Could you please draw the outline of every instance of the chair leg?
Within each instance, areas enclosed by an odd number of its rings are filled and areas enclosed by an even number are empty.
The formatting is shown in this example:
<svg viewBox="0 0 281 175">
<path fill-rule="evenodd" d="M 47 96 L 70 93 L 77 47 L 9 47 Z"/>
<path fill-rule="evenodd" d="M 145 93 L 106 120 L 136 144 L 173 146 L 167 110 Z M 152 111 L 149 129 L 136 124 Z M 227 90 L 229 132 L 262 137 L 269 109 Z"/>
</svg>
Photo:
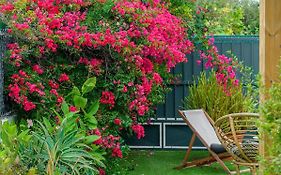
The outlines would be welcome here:
<svg viewBox="0 0 281 175">
<path fill-rule="evenodd" d="M 189 145 L 183 160 L 181 165 L 174 168 L 177 169 L 178 169 L 178 170 L 186 167 L 187 165 L 188 167 L 187 161 L 192 150 L 192 147 L 194 143 L 196 138 L 196 134 L 194 132 L 189 143 Z"/>
<path fill-rule="evenodd" d="M 194 132 L 189 143 L 189 146 L 187 150 L 186 154 L 182 163 L 184 163 L 182 164 L 186 163 L 189 157 L 190 153 L 192 149 L 192 147 L 195 141 L 196 137 L 195 133 Z"/>
<path fill-rule="evenodd" d="M 256 166 L 253 166 L 249 169 L 251 169 L 251 175 L 257 175 L 257 173 Z"/>
<path fill-rule="evenodd" d="M 240 175 L 240 168 L 238 164 L 235 164 L 236 172 L 237 175 Z"/>
<path fill-rule="evenodd" d="M 211 154 L 217 161 L 228 174 L 231 174 L 231 171 L 229 169 L 220 158 L 216 153 L 214 153 L 209 147 L 207 148 Z"/>
</svg>

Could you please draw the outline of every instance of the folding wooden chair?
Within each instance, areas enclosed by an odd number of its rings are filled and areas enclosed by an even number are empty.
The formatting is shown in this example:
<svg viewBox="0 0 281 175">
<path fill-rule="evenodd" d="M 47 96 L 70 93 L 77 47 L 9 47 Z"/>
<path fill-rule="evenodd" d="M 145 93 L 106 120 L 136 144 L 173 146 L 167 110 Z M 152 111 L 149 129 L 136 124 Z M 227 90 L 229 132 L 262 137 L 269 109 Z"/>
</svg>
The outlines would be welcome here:
<svg viewBox="0 0 281 175">
<path fill-rule="evenodd" d="M 218 151 L 213 148 L 212 149 L 213 145 L 219 146 L 223 149 L 224 149 L 222 146 L 220 141 L 217 136 L 213 126 L 214 126 L 214 122 L 209 116 L 206 112 L 201 109 L 197 109 L 199 110 L 186 110 L 182 111 L 178 110 L 181 116 L 186 123 L 193 132 L 186 154 L 182 163 L 180 166 L 176 167 L 176 169 L 180 169 L 190 167 L 203 165 L 210 164 L 217 161 L 228 174 L 236 174 L 236 172 L 234 171 L 230 171 L 228 167 L 224 164 L 223 160 L 232 160 L 232 158 L 230 154 L 224 150 L 225 151 Z M 210 156 L 202 159 L 196 160 L 189 162 L 188 161 L 189 156 L 196 138 L 196 136 L 200 140 L 205 147 L 206 147 L 210 154 Z"/>
</svg>

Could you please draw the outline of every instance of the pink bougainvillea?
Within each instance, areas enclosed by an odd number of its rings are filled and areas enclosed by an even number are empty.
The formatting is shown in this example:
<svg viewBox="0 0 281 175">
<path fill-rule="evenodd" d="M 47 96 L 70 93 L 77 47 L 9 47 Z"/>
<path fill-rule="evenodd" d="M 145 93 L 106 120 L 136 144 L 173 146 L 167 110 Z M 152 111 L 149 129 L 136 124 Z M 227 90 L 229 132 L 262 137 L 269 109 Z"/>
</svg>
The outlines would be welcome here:
<svg viewBox="0 0 281 175">
<path fill-rule="evenodd" d="M 40 113 L 50 116 L 54 116 L 52 109 L 59 110 L 60 105 L 70 97 L 80 93 L 74 86 L 85 90 L 90 87 L 81 87 L 84 81 L 90 77 L 96 76 L 95 93 L 86 94 L 88 100 L 100 101 L 100 108 L 97 114 L 98 126 L 102 131 L 97 130 L 91 133 L 102 137 L 93 143 L 100 146 L 112 156 L 122 158 L 122 154 L 119 134 L 122 129 L 131 129 L 139 139 L 145 136 L 144 128 L 139 124 L 148 120 L 156 105 L 164 100 L 164 94 L 167 90 L 169 73 L 177 64 L 188 61 L 186 55 L 199 50 L 201 58 L 198 63 L 204 62 L 206 69 L 212 68 L 216 70 L 217 81 L 227 90 L 229 85 L 238 85 L 240 81 L 236 80 L 235 62 L 230 58 L 219 54 L 212 38 L 205 42 L 207 46 L 205 50 L 196 48 L 196 41 L 191 40 L 192 36 L 186 35 L 190 28 L 185 28 L 182 20 L 169 12 L 167 5 L 158 0 L 149 1 L 145 3 L 141 0 L 127 0 L 117 1 L 101 0 L 97 1 L 87 0 L 30 0 L 21 2 L 25 8 L 20 8 L 16 1 L 0 3 L 1 16 L 7 24 L 9 33 L 16 36 L 16 42 L 8 44 L 8 59 L 7 63 L 11 68 L 11 72 L 7 73 L 8 78 L 7 87 L 9 97 L 26 112 L 31 116 Z M 113 7 L 106 12 L 99 11 L 100 7 Z M 68 109 L 72 112 L 79 112 L 77 107 L 72 106 Z M 59 124 L 61 122 L 59 117 L 54 117 L 54 121 Z M 103 13 L 101 18 L 95 13 Z"/>
<path fill-rule="evenodd" d="M 228 94 L 229 86 L 233 85 L 236 86 L 238 85 L 239 81 L 236 77 L 236 71 L 234 67 L 238 63 L 231 58 L 230 58 L 224 55 L 220 55 L 216 46 L 212 45 L 214 44 L 214 39 L 213 37 L 208 40 L 209 49 L 206 52 L 200 51 L 200 56 L 202 60 L 205 60 L 205 65 L 204 65 L 206 69 L 212 68 L 216 68 L 216 76 L 218 83 L 222 85 Z M 199 59 L 200 63 L 202 62 Z"/>
<path fill-rule="evenodd" d="M 32 67 L 33 71 L 34 71 L 40 75 L 44 73 L 43 69 L 38 65 L 37 64 Z"/>
<path fill-rule="evenodd" d="M 137 124 L 132 126 L 132 130 L 134 131 L 137 136 L 138 139 L 140 139 L 144 137 L 145 136 L 144 129 L 142 125 Z"/>
<path fill-rule="evenodd" d="M 118 118 L 115 118 L 114 120 L 114 124 L 119 125 L 117 126 L 121 125 L 122 121 Z"/>
<path fill-rule="evenodd" d="M 108 104 L 110 109 L 112 109 L 114 107 L 115 103 L 115 97 L 113 93 L 109 91 L 103 91 L 102 94 L 100 101 L 100 103 L 104 104 Z"/>
<path fill-rule="evenodd" d="M 62 74 L 61 74 L 58 80 L 59 82 L 63 82 L 68 81 L 70 80 L 68 75 L 64 73 Z"/>
<path fill-rule="evenodd" d="M 77 110 L 78 109 L 74 106 L 70 106 L 69 109 L 70 112 L 76 112 Z"/>
<path fill-rule="evenodd" d="M 98 136 L 100 136 L 100 138 L 94 142 L 96 144 L 102 147 L 107 150 L 109 150 L 111 151 L 111 155 L 114 157 L 122 158 L 123 156 L 121 149 L 120 141 L 120 137 L 118 136 L 114 136 L 111 134 L 107 136 L 102 136 L 102 132 L 98 129 L 96 129 L 88 133 L 90 134 L 94 134 Z"/>
</svg>

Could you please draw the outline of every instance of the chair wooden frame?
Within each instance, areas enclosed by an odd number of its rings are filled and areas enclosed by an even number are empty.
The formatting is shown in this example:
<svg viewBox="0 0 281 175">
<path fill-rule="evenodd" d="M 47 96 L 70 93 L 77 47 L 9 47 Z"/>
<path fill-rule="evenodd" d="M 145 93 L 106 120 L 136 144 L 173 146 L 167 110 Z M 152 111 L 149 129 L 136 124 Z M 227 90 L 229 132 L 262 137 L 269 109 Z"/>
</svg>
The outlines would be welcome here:
<svg viewBox="0 0 281 175">
<path fill-rule="evenodd" d="M 190 142 L 189 140 L 189 145 L 181 165 L 174 168 L 180 170 L 181 169 L 191 167 L 204 165 L 209 164 L 216 162 L 217 162 L 220 164 L 227 174 L 236 174 L 236 171 L 230 171 L 223 161 L 226 160 L 231 160 L 233 159 L 231 155 L 227 152 L 222 153 L 218 154 L 211 150 L 211 149 L 207 143 L 200 135 L 185 117 L 184 111 L 180 110 L 178 110 L 179 113 L 182 118 L 192 131 L 193 132 Z M 190 163 L 188 160 L 189 156 L 192 150 L 192 147 L 195 141 L 196 137 L 199 138 L 199 139 L 205 147 L 206 147 L 210 154 L 210 156 L 205 158 L 200 159 L 191 161 Z M 204 110 L 204 113 L 211 125 L 214 127 L 214 122 L 206 112 Z M 239 172 L 243 172 L 246 170 L 243 170 Z"/>
</svg>

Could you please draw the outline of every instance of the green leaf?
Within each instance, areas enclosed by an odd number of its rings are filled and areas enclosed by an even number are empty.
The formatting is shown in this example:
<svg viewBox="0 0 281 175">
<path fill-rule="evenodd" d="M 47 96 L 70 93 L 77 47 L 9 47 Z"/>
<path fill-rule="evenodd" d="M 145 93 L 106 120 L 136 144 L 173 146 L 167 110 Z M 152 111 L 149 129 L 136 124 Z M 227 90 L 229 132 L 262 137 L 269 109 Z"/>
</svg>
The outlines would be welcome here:
<svg viewBox="0 0 281 175">
<path fill-rule="evenodd" d="M 66 97 L 67 99 L 67 97 L 76 95 L 81 96 L 80 90 L 75 86 L 74 86 L 72 90 Z"/>
<path fill-rule="evenodd" d="M 72 90 L 73 95 L 79 95 L 80 97 L 81 94 L 79 89 L 77 88 L 79 87 L 74 86 Z"/>
<path fill-rule="evenodd" d="M 92 78 L 87 79 L 83 85 L 82 88 L 82 94 L 85 94 L 93 90 L 96 84 L 96 77 L 92 77 Z"/>
<path fill-rule="evenodd" d="M 92 104 L 89 109 L 89 113 L 88 114 L 92 116 L 95 115 L 99 108 L 99 101 L 97 101 L 93 103 Z"/>
<path fill-rule="evenodd" d="M 49 120 L 44 117 L 43 118 L 43 123 L 46 127 L 49 132 L 52 133 L 54 129 L 54 127 L 52 127 L 51 122 L 50 124 Z"/>
<path fill-rule="evenodd" d="M 30 135 L 29 134 L 29 130 L 26 130 L 22 132 L 18 135 L 18 139 L 25 144 L 27 144 L 29 140 L 30 140 L 32 136 Z"/>
<path fill-rule="evenodd" d="M 62 107 L 61 108 L 64 114 L 68 114 L 69 112 L 69 108 L 68 104 L 64 101 L 63 100 Z"/>
<path fill-rule="evenodd" d="M 91 144 L 92 143 L 100 138 L 100 136 L 95 135 L 91 135 L 86 137 L 85 138 L 85 143 L 87 144 Z"/>
<path fill-rule="evenodd" d="M 87 114 L 85 115 L 86 119 L 87 127 L 91 130 L 92 129 L 96 129 L 97 125 L 97 121 L 95 117 L 91 115 Z"/>
<path fill-rule="evenodd" d="M 61 122 L 62 120 L 62 118 L 60 114 L 54 109 L 52 109 L 59 119 Z"/>
<path fill-rule="evenodd" d="M 66 114 L 65 117 L 68 121 L 69 119 L 70 121 L 71 117 L 72 119 L 75 113 L 71 113 L 73 112 Z"/>
<path fill-rule="evenodd" d="M 13 122 L 10 123 L 9 121 L 5 121 L 3 125 L 1 127 L 1 135 L 2 143 L 7 146 L 10 147 L 14 146 L 13 145 L 13 140 L 16 139 L 17 135 L 17 127 L 15 123 Z"/>
<path fill-rule="evenodd" d="M 66 114 L 64 118 L 61 123 L 61 125 L 65 127 L 65 128 L 69 128 L 74 126 L 72 125 L 75 124 L 76 117 L 72 117 L 74 116 L 74 113 L 70 112 L 71 113 Z"/>
<path fill-rule="evenodd" d="M 87 99 L 80 96 L 76 96 L 78 95 L 74 96 L 73 101 L 74 101 L 74 105 L 79 108 L 85 108 L 85 107 L 87 104 Z"/>
</svg>

